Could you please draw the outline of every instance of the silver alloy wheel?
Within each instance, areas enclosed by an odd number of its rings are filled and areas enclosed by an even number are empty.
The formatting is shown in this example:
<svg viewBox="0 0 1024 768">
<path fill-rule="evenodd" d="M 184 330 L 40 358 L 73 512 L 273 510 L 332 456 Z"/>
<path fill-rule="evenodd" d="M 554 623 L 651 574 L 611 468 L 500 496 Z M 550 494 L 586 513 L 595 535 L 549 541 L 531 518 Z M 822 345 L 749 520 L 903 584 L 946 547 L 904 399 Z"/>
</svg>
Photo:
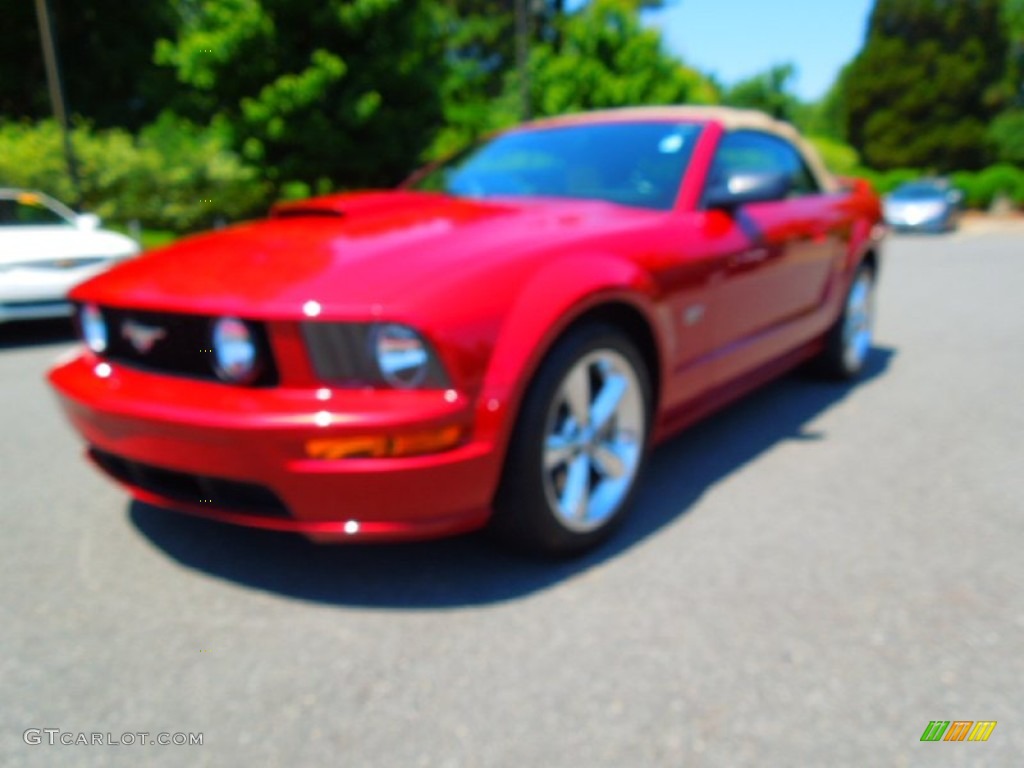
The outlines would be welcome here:
<svg viewBox="0 0 1024 768">
<path fill-rule="evenodd" d="M 637 373 L 627 358 L 615 350 L 599 348 L 578 359 L 559 385 L 547 414 L 543 451 L 543 485 L 548 502 L 559 523 L 573 532 L 584 533 L 596 530 L 612 518 L 627 496 L 638 471 L 646 437 L 646 409 Z"/>
<path fill-rule="evenodd" d="M 849 372 L 858 371 L 863 365 L 872 346 L 874 314 L 874 282 L 872 273 L 867 269 L 862 269 L 858 274 L 850 290 L 846 303 L 843 330 L 843 364 Z"/>
</svg>

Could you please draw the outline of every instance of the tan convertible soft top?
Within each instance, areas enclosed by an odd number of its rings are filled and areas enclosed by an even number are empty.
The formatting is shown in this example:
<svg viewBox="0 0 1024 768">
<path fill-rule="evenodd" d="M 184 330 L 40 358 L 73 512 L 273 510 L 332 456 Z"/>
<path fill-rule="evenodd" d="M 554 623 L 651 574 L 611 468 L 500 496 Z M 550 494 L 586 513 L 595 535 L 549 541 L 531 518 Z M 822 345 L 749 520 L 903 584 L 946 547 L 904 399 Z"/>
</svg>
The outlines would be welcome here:
<svg viewBox="0 0 1024 768">
<path fill-rule="evenodd" d="M 776 119 L 760 111 L 721 106 L 673 105 L 628 107 L 577 113 L 532 121 L 528 126 L 565 125 L 587 123 L 645 121 L 716 122 L 728 130 L 749 129 L 775 134 L 787 140 L 798 147 L 825 192 L 837 192 L 841 186 L 825 165 L 815 148 L 789 123 Z"/>
</svg>

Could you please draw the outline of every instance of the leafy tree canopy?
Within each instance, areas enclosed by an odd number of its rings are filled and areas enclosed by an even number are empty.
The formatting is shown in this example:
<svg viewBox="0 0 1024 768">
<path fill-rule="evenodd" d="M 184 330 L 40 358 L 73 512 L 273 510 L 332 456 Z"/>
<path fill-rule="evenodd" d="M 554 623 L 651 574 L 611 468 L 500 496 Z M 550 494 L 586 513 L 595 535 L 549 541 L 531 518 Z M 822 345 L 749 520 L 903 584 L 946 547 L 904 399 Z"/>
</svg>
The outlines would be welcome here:
<svg viewBox="0 0 1024 768">
<path fill-rule="evenodd" d="M 194 96 L 185 113 L 200 119 L 220 115 L 229 122 L 246 159 L 263 165 L 274 183 L 303 182 L 313 189 L 330 187 L 330 179 L 342 180 L 346 186 L 368 186 L 397 180 L 414 162 L 441 117 L 439 89 L 444 63 L 442 43 L 435 31 L 440 21 L 438 4 L 422 0 L 179 0 L 180 27 L 176 39 L 161 39 L 156 48 L 156 61 L 174 68 L 181 84 L 191 87 Z"/>
<path fill-rule="evenodd" d="M 723 99 L 724 103 L 737 107 L 761 110 L 779 119 L 790 121 L 796 120 L 802 105 L 791 89 L 797 73 L 796 67 L 791 62 L 774 66 L 764 72 L 739 82 L 726 90 Z"/>
<path fill-rule="evenodd" d="M 930 168 L 939 171 L 979 167 L 987 161 L 986 123 L 998 109 L 998 91 L 1006 70 L 1007 36 L 1003 25 L 1001 0 L 876 0 L 870 20 L 867 42 L 845 76 L 846 124 L 849 139 L 871 166 L 881 169 L 904 167 Z"/>
<path fill-rule="evenodd" d="M 592 109 L 641 104 L 709 103 L 718 101 L 718 91 L 707 78 L 664 51 L 659 32 L 641 27 L 636 0 L 592 0 L 586 7 L 565 19 L 560 50 L 546 43 L 534 46 L 530 60 L 531 74 L 530 91 L 534 114 L 542 116 Z"/>
<path fill-rule="evenodd" d="M 174 34 L 176 16 L 171 5 L 164 0 L 48 0 L 70 114 L 80 115 L 99 125 L 136 129 L 154 118 L 165 108 L 177 88 L 173 73 L 152 65 L 153 45 L 158 36 Z M 0 46 L 0 114 L 11 117 L 37 119 L 48 117 L 52 112 L 47 89 L 35 3 L 30 0 L 9 0 L 3 4 L 3 37 Z"/>
</svg>

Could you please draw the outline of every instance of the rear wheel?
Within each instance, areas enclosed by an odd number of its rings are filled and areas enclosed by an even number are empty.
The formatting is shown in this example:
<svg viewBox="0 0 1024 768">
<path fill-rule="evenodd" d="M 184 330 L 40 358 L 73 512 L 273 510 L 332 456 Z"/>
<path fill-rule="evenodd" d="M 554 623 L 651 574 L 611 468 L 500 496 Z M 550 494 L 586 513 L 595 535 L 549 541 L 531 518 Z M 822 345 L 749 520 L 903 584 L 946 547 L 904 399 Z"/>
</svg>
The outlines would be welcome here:
<svg viewBox="0 0 1024 768">
<path fill-rule="evenodd" d="M 504 541 L 537 553 L 564 554 L 582 552 L 604 539 L 620 521 L 630 501 L 645 458 L 651 411 L 649 373 L 634 344 L 619 330 L 603 325 L 588 325 L 572 331 L 555 346 L 539 370 L 526 395 L 511 442 L 490 528 Z"/>
<path fill-rule="evenodd" d="M 848 379 L 856 378 L 863 370 L 872 346 L 875 309 L 875 272 L 869 264 L 862 264 L 858 269 L 847 294 L 843 311 L 826 336 L 826 346 L 816 362 L 818 370 L 831 378 Z"/>
</svg>

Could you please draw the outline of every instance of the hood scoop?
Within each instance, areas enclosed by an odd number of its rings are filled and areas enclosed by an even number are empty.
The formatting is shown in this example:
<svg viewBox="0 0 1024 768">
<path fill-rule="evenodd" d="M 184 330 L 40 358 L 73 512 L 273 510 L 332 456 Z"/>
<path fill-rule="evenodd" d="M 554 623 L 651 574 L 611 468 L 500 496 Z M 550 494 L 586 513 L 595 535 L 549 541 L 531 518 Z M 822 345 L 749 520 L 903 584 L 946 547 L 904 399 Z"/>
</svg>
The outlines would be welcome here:
<svg viewBox="0 0 1024 768">
<path fill-rule="evenodd" d="M 271 209 L 270 218 L 278 219 L 291 218 L 317 217 L 320 218 L 344 218 L 347 212 L 328 207 L 322 207 L 314 205 L 299 205 L 294 207 L 290 206 L 276 206 Z"/>
<path fill-rule="evenodd" d="M 270 218 L 291 218 L 308 217 L 337 219 L 349 216 L 377 215 L 386 213 L 391 214 L 398 210 L 433 208 L 439 205 L 451 205 L 451 198 L 431 193 L 398 190 L 394 191 L 353 192 L 331 195 L 291 202 L 278 203 L 271 208 Z"/>
</svg>

